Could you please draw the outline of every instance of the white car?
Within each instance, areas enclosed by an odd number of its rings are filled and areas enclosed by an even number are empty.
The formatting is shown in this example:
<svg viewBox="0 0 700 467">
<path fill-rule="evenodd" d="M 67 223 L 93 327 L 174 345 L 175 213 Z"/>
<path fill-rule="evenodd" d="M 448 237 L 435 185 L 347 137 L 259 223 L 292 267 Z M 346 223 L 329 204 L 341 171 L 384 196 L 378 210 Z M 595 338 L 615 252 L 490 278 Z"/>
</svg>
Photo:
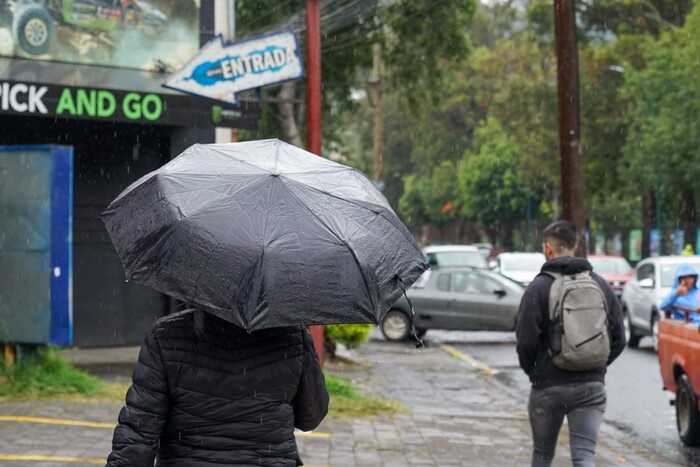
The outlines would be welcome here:
<svg viewBox="0 0 700 467">
<path fill-rule="evenodd" d="M 499 254 L 490 264 L 491 269 L 509 278 L 526 286 L 540 273 L 542 265 L 547 261 L 544 254 L 537 252 L 505 252 Z"/>
<path fill-rule="evenodd" d="M 431 245 L 423 249 L 423 253 L 431 267 L 454 266 L 466 266 L 486 269 L 488 265 L 479 248 L 469 245 Z"/>
<path fill-rule="evenodd" d="M 634 348 L 638 346 L 641 338 L 648 335 L 652 337 L 654 350 L 658 350 L 658 323 L 664 314 L 660 308 L 660 304 L 672 288 L 675 278 L 675 273 L 678 266 L 683 263 L 691 264 L 700 274 L 700 256 L 660 256 L 647 258 L 638 263 L 633 278 L 626 283 L 622 292 L 621 301 L 624 315 L 625 331 L 628 345 Z"/>
</svg>

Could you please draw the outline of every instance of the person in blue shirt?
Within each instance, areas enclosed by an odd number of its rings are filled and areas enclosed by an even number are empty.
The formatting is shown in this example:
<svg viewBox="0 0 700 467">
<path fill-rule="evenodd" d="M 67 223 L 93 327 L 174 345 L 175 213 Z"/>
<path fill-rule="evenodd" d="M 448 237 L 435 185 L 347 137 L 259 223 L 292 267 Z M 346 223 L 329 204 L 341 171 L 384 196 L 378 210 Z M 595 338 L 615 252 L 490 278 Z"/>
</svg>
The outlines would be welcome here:
<svg viewBox="0 0 700 467">
<path fill-rule="evenodd" d="M 685 320 L 685 311 L 689 312 L 689 321 L 696 323 L 700 322 L 700 291 L 697 285 L 698 274 L 692 265 L 684 263 L 677 267 L 673 288 L 661 303 L 662 310 L 672 312 L 672 318 L 676 319 Z"/>
</svg>

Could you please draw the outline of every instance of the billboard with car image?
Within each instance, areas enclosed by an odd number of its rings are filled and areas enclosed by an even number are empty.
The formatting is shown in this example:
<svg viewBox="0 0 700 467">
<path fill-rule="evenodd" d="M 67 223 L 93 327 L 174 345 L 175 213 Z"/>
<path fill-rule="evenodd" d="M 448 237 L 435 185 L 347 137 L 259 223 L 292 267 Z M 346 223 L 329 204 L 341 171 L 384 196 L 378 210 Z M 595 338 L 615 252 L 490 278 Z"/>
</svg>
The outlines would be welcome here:
<svg viewBox="0 0 700 467">
<path fill-rule="evenodd" d="M 170 73 L 184 65 L 199 50 L 200 0 L 0 0 L 0 56 L 18 59 L 126 68 L 162 73 Z"/>
</svg>

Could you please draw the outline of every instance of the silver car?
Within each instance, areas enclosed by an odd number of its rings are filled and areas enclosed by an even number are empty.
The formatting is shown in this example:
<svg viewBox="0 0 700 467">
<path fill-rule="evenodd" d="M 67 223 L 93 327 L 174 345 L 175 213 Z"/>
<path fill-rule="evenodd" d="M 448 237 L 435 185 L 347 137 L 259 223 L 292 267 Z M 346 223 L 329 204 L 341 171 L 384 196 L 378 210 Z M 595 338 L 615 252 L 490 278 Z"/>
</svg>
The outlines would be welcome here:
<svg viewBox="0 0 700 467">
<path fill-rule="evenodd" d="M 406 292 L 414 305 L 416 334 L 420 337 L 429 329 L 504 331 L 513 331 L 515 327 L 517 312 L 524 290 L 521 285 L 497 273 L 479 268 L 459 267 L 441 267 L 427 272 Z M 401 297 L 384 318 L 380 325 L 381 330 L 388 341 L 403 341 L 411 335 L 410 307 L 405 297 Z"/>
<path fill-rule="evenodd" d="M 643 336 L 652 336 L 654 350 L 658 350 L 658 322 L 663 316 L 660 305 L 673 286 L 677 267 L 684 262 L 690 264 L 700 273 L 700 256 L 660 256 L 647 258 L 638 263 L 633 277 L 625 284 L 621 298 L 624 315 L 626 337 L 629 346 L 635 348 Z"/>
</svg>

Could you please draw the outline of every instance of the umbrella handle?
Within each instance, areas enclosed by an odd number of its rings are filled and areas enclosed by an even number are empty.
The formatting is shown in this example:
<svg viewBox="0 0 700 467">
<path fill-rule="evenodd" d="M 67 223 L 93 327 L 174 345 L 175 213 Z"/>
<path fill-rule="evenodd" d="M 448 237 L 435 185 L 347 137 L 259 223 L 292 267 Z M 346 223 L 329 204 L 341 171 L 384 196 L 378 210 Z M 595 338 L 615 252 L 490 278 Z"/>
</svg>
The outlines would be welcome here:
<svg viewBox="0 0 700 467">
<path fill-rule="evenodd" d="M 407 301 L 411 312 L 411 331 L 413 335 L 417 342 L 415 345 L 417 349 L 423 349 L 426 347 L 423 341 L 417 335 L 414 319 L 415 315 L 415 311 L 412 302 L 406 293 L 406 288 L 404 283 L 401 278 L 397 275 L 396 277 L 401 287 L 403 294 Z"/>
</svg>

